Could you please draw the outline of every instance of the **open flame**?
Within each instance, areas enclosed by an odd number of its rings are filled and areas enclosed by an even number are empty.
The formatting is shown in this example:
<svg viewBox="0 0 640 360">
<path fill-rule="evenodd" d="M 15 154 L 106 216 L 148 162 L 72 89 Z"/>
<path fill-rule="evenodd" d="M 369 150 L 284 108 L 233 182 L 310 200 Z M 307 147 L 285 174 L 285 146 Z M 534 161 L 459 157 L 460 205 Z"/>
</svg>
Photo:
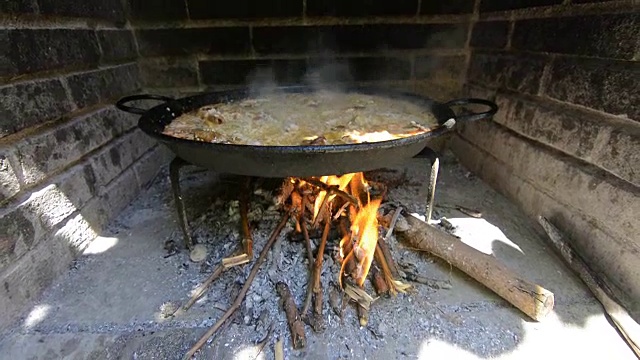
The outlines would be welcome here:
<svg viewBox="0 0 640 360">
<path fill-rule="evenodd" d="M 326 185 L 326 189 L 321 191 L 315 199 L 313 209 L 313 220 L 316 224 L 319 218 L 331 221 L 331 212 L 335 213 L 334 219 L 347 215 L 351 225 L 340 241 L 340 254 L 342 258 L 342 268 L 338 278 L 341 284 L 343 274 L 347 268 L 349 262 L 354 261 L 351 272 L 358 285 L 362 286 L 367 276 L 373 260 L 379 236 L 377 214 L 382 199 L 371 199 L 370 187 L 362 172 L 357 173 L 351 173 L 340 176 L 331 175 L 314 179 Z M 340 193 L 342 205 L 334 206 Z M 323 211 L 328 211 L 328 214 L 323 214 Z M 329 189 L 338 189 L 333 191 Z"/>
</svg>

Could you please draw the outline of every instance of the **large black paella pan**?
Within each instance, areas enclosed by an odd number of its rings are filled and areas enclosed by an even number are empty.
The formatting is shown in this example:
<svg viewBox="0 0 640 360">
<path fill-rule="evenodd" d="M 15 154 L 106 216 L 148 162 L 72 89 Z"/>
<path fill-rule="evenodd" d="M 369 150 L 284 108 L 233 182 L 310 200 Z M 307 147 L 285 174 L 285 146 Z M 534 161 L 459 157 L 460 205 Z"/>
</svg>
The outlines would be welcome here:
<svg viewBox="0 0 640 360">
<path fill-rule="evenodd" d="M 495 103 L 486 100 L 469 98 L 440 103 L 424 97 L 412 94 L 366 87 L 358 87 L 347 90 L 365 94 L 375 94 L 415 102 L 429 111 L 437 120 L 439 125 L 431 131 L 408 137 L 378 142 L 331 145 L 265 146 L 210 143 L 179 138 L 163 134 L 164 128 L 176 118 L 183 114 L 207 105 L 223 102 L 236 101 L 247 98 L 250 94 L 248 89 L 211 92 L 177 99 L 154 95 L 134 95 L 125 97 L 119 100 L 116 105 L 120 110 L 140 115 L 138 125 L 141 130 L 165 145 L 179 157 L 192 164 L 225 173 L 265 177 L 283 177 L 292 176 L 303 177 L 339 174 L 373 170 L 391 166 L 415 156 L 428 146 L 431 140 L 448 132 L 458 124 L 488 118 L 494 115 L 498 109 Z M 469 104 L 480 104 L 490 107 L 486 112 L 456 115 L 450 107 Z M 137 100 L 159 100 L 164 102 L 147 110 L 126 105 Z M 307 92 L 312 90 L 307 87 L 281 87 L 278 91 L 291 92 Z"/>
</svg>

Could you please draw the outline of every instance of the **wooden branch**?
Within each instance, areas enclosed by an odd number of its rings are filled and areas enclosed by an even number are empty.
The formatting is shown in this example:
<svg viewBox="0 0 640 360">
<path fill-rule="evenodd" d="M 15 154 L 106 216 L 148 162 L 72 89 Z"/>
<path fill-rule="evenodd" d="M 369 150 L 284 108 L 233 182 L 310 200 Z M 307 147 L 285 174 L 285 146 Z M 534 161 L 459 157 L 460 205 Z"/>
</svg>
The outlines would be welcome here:
<svg viewBox="0 0 640 360">
<path fill-rule="evenodd" d="M 291 334 L 293 348 L 296 349 L 304 348 L 306 344 L 306 341 L 304 329 L 304 325 L 299 316 L 295 302 L 287 285 L 283 282 L 278 282 L 276 285 L 276 289 L 281 299 L 281 303 L 286 315 L 287 321 Z"/>
<path fill-rule="evenodd" d="M 554 297 L 553 293 L 536 284 L 529 282 L 501 263 L 494 257 L 483 253 L 464 243 L 457 238 L 408 214 L 406 219 L 411 228 L 400 234 L 414 247 L 431 253 L 441 258 L 462 271 L 490 289 L 534 320 L 540 321 L 551 311 L 554 305 Z"/>
<path fill-rule="evenodd" d="M 302 312 L 302 316 L 305 317 L 308 311 L 311 304 L 312 296 L 314 294 L 322 296 L 321 294 L 322 290 L 320 280 L 321 276 L 324 251 L 326 244 L 330 228 L 330 221 L 326 220 L 324 229 L 322 237 L 316 256 L 313 270 L 310 283 L 308 284 L 307 295 L 304 304 Z"/>
<path fill-rule="evenodd" d="M 242 226 L 242 244 L 244 252 L 248 257 L 249 259 L 253 259 L 253 240 L 251 232 L 249 225 L 248 215 L 249 201 L 249 197 L 251 190 L 251 178 L 247 176 L 246 180 L 244 190 L 241 195 L 240 202 L 241 228 Z"/>
<path fill-rule="evenodd" d="M 223 315 L 198 341 L 185 355 L 183 359 L 190 359 L 225 322 L 240 307 L 245 296 L 267 255 L 269 250 L 275 242 L 289 219 L 291 214 L 287 212 L 271 235 L 261 252 L 250 273 L 245 283 L 231 306 Z"/>
<path fill-rule="evenodd" d="M 539 216 L 538 221 L 547 234 L 550 241 L 556 250 L 562 257 L 572 270 L 578 275 L 591 291 L 595 297 L 602 305 L 604 309 L 629 346 L 634 352 L 636 356 L 640 359 L 640 325 L 630 316 L 628 312 L 611 297 L 608 293 L 608 288 L 596 274 L 589 268 L 581 257 L 572 247 L 569 240 L 550 222 L 546 218 Z"/>
</svg>

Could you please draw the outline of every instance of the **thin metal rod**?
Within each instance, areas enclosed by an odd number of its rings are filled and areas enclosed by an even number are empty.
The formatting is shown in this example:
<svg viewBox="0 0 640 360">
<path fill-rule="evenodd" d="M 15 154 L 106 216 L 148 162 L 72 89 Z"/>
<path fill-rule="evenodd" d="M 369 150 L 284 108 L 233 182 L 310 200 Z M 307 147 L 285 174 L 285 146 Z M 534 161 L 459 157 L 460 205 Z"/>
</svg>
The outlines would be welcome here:
<svg viewBox="0 0 640 360">
<path fill-rule="evenodd" d="M 171 162 L 169 167 L 170 173 L 170 180 L 173 192 L 174 200 L 176 205 L 178 216 L 178 222 L 183 234 L 185 245 L 190 251 L 195 243 L 191 236 L 191 233 L 187 218 L 183 199 L 180 186 L 180 168 L 190 164 L 178 157 L 175 157 Z"/>
<path fill-rule="evenodd" d="M 436 156 L 433 160 L 431 166 L 431 170 L 429 182 L 428 186 L 427 201 L 425 219 L 427 223 L 431 222 L 434 204 L 435 198 L 435 193 L 437 180 L 439 169 L 439 158 Z"/>
</svg>

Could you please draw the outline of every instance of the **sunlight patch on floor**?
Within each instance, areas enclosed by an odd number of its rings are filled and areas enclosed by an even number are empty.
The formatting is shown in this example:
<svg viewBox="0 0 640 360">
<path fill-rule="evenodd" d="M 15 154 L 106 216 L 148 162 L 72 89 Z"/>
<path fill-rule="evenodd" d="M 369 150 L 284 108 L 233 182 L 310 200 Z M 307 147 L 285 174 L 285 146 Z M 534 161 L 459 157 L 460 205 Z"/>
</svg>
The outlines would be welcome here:
<svg viewBox="0 0 640 360">
<path fill-rule="evenodd" d="M 51 305 L 42 304 L 44 305 L 36 305 L 31 311 L 26 318 L 23 324 L 23 328 L 27 331 L 39 323 L 46 318 L 51 309 Z"/>
<path fill-rule="evenodd" d="M 460 237 L 461 241 L 477 250 L 490 255 L 493 253 L 493 245 L 494 241 L 499 241 L 521 253 L 524 254 L 521 248 L 513 242 L 496 226 L 481 218 L 449 218 L 447 219 L 455 228 L 454 235 Z"/>
</svg>

